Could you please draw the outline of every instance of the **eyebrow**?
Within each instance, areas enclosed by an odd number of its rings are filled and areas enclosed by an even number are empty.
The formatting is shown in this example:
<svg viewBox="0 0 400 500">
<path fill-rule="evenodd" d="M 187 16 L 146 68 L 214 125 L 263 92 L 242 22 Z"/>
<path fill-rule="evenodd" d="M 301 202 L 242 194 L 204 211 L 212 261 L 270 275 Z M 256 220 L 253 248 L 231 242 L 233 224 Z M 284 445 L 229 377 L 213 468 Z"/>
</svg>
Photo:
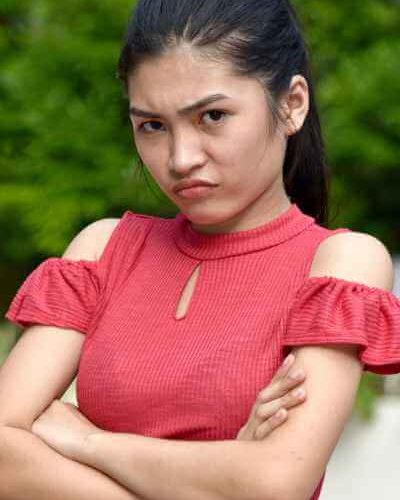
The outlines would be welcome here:
<svg viewBox="0 0 400 500">
<path fill-rule="evenodd" d="M 178 115 L 184 116 L 189 114 L 194 111 L 207 105 L 223 99 L 229 99 L 229 96 L 222 94 L 213 94 L 202 99 L 188 106 L 178 110 Z M 162 116 L 145 110 L 144 110 L 131 106 L 128 113 L 132 116 L 137 116 L 145 118 L 158 118 Z"/>
</svg>

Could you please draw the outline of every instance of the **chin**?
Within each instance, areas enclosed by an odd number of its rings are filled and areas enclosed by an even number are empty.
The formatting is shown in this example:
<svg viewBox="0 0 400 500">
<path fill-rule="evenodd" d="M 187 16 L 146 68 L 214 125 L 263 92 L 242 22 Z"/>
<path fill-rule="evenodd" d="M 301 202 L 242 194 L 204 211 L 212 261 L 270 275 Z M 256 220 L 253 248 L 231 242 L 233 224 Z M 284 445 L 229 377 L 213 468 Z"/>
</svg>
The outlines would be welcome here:
<svg viewBox="0 0 400 500">
<path fill-rule="evenodd" d="M 226 222 L 235 216 L 235 214 L 229 213 L 225 210 L 225 211 L 220 210 L 215 207 L 211 207 L 207 208 L 198 206 L 200 207 L 191 207 L 187 209 L 181 209 L 181 211 L 193 224 L 207 226 L 212 226 L 225 223 Z"/>
</svg>

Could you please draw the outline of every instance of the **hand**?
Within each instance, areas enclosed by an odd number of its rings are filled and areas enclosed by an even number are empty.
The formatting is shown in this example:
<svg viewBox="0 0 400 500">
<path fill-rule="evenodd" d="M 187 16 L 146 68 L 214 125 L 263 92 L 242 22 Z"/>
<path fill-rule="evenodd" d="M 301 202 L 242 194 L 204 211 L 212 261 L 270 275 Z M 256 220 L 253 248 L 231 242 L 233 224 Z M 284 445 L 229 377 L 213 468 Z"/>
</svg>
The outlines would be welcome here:
<svg viewBox="0 0 400 500">
<path fill-rule="evenodd" d="M 249 418 L 245 424 L 238 432 L 236 439 L 241 440 L 262 440 L 287 419 L 288 415 L 287 409 L 297 405 L 305 401 L 305 388 L 301 387 L 304 391 L 304 395 L 300 396 L 296 396 L 293 389 L 301 384 L 305 379 L 305 374 L 301 370 L 299 378 L 292 379 L 289 375 L 296 374 L 297 370 L 290 370 L 295 358 L 294 354 L 292 353 L 286 358 L 288 361 L 287 365 L 282 365 L 278 370 L 268 386 L 261 390 L 258 395 L 255 403 L 252 408 Z M 281 410 L 281 415 L 278 410 Z"/>
<path fill-rule="evenodd" d="M 30 431 L 59 453 L 68 458 L 78 461 L 82 458 L 87 438 L 93 432 L 103 432 L 89 420 L 72 404 L 63 402 L 59 400 L 54 400 L 50 405 L 34 422 Z"/>
</svg>

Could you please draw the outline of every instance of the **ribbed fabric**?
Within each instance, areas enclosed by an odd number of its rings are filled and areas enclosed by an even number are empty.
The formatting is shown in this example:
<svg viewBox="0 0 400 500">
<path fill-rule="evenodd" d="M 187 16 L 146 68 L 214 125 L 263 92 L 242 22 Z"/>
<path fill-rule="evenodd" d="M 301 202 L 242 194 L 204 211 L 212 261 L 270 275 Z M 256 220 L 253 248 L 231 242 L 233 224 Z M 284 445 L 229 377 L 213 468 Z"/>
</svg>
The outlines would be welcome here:
<svg viewBox="0 0 400 500">
<path fill-rule="evenodd" d="M 67 259 L 50 258 L 40 264 L 36 270 L 27 277 L 14 299 L 6 317 L 12 321 L 17 321 L 20 326 L 26 327 L 36 323 L 71 328 L 80 331 L 86 331 L 96 306 L 99 292 L 99 283 L 96 271 L 97 262 L 89 261 L 75 261 Z"/>
<path fill-rule="evenodd" d="M 359 283 L 331 277 L 314 277 L 308 279 L 301 289 L 290 311 L 283 344 L 290 346 L 296 346 L 310 344 L 333 344 L 338 343 L 359 345 L 359 358 L 364 364 L 364 370 L 386 375 L 400 372 L 400 301 L 391 292 Z"/>
<path fill-rule="evenodd" d="M 310 267 L 318 245 L 326 238 L 338 232 L 351 231 L 346 228 L 331 230 L 319 226 L 313 218 L 301 212 L 295 204 L 271 221 L 255 229 L 226 234 L 206 234 L 195 231 L 186 217 L 180 213 L 174 220 L 125 212 L 98 262 L 74 261 L 53 257 L 44 262 L 23 282 L 5 317 L 23 326 L 38 323 L 73 328 L 86 334 L 78 371 L 77 396 L 80 410 L 99 427 L 114 432 L 129 432 L 164 438 L 192 440 L 233 439 L 247 418 L 258 392 L 269 383 L 292 345 L 348 343 L 359 345 L 359 356 L 367 370 L 383 374 L 400 373 L 400 300 L 388 291 L 328 276 L 309 278 Z M 176 319 L 176 309 L 185 285 L 198 265 L 200 272 L 186 315 L 180 319 Z M 323 477 L 312 499 L 318 499 Z"/>
<path fill-rule="evenodd" d="M 314 219 L 306 214 L 302 214 L 296 205 L 292 204 L 290 209 L 284 212 L 279 216 L 260 227 L 253 229 L 234 233 L 214 234 L 208 234 L 197 232 L 192 228 L 189 220 L 182 214 L 178 214 L 176 218 L 176 229 L 174 237 L 176 244 L 181 251 L 200 260 L 218 259 L 267 249 L 284 242 L 300 233 L 314 223 Z"/>
</svg>

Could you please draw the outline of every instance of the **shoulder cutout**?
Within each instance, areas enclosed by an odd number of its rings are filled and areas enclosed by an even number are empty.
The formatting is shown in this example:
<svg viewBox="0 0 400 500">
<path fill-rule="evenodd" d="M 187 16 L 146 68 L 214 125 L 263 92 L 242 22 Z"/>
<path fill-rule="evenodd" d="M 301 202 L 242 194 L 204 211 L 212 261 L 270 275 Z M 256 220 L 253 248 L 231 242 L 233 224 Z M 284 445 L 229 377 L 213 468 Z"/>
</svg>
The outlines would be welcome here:
<svg viewBox="0 0 400 500">
<path fill-rule="evenodd" d="M 68 258 L 74 260 L 98 260 L 101 255 L 115 228 L 120 221 L 120 218 L 104 218 L 89 224 L 78 233 L 69 244 L 63 255 L 64 258 Z"/>
<path fill-rule="evenodd" d="M 375 237 L 366 233 L 356 232 L 347 232 L 345 233 L 339 233 L 325 239 L 319 246 L 315 254 L 310 271 L 310 277 L 325 276 L 331 276 L 361 283 L 371 286 L 391 291 L 394 285 L 394 266 L 390 253 L 383 243 Z"/>
</svg>

